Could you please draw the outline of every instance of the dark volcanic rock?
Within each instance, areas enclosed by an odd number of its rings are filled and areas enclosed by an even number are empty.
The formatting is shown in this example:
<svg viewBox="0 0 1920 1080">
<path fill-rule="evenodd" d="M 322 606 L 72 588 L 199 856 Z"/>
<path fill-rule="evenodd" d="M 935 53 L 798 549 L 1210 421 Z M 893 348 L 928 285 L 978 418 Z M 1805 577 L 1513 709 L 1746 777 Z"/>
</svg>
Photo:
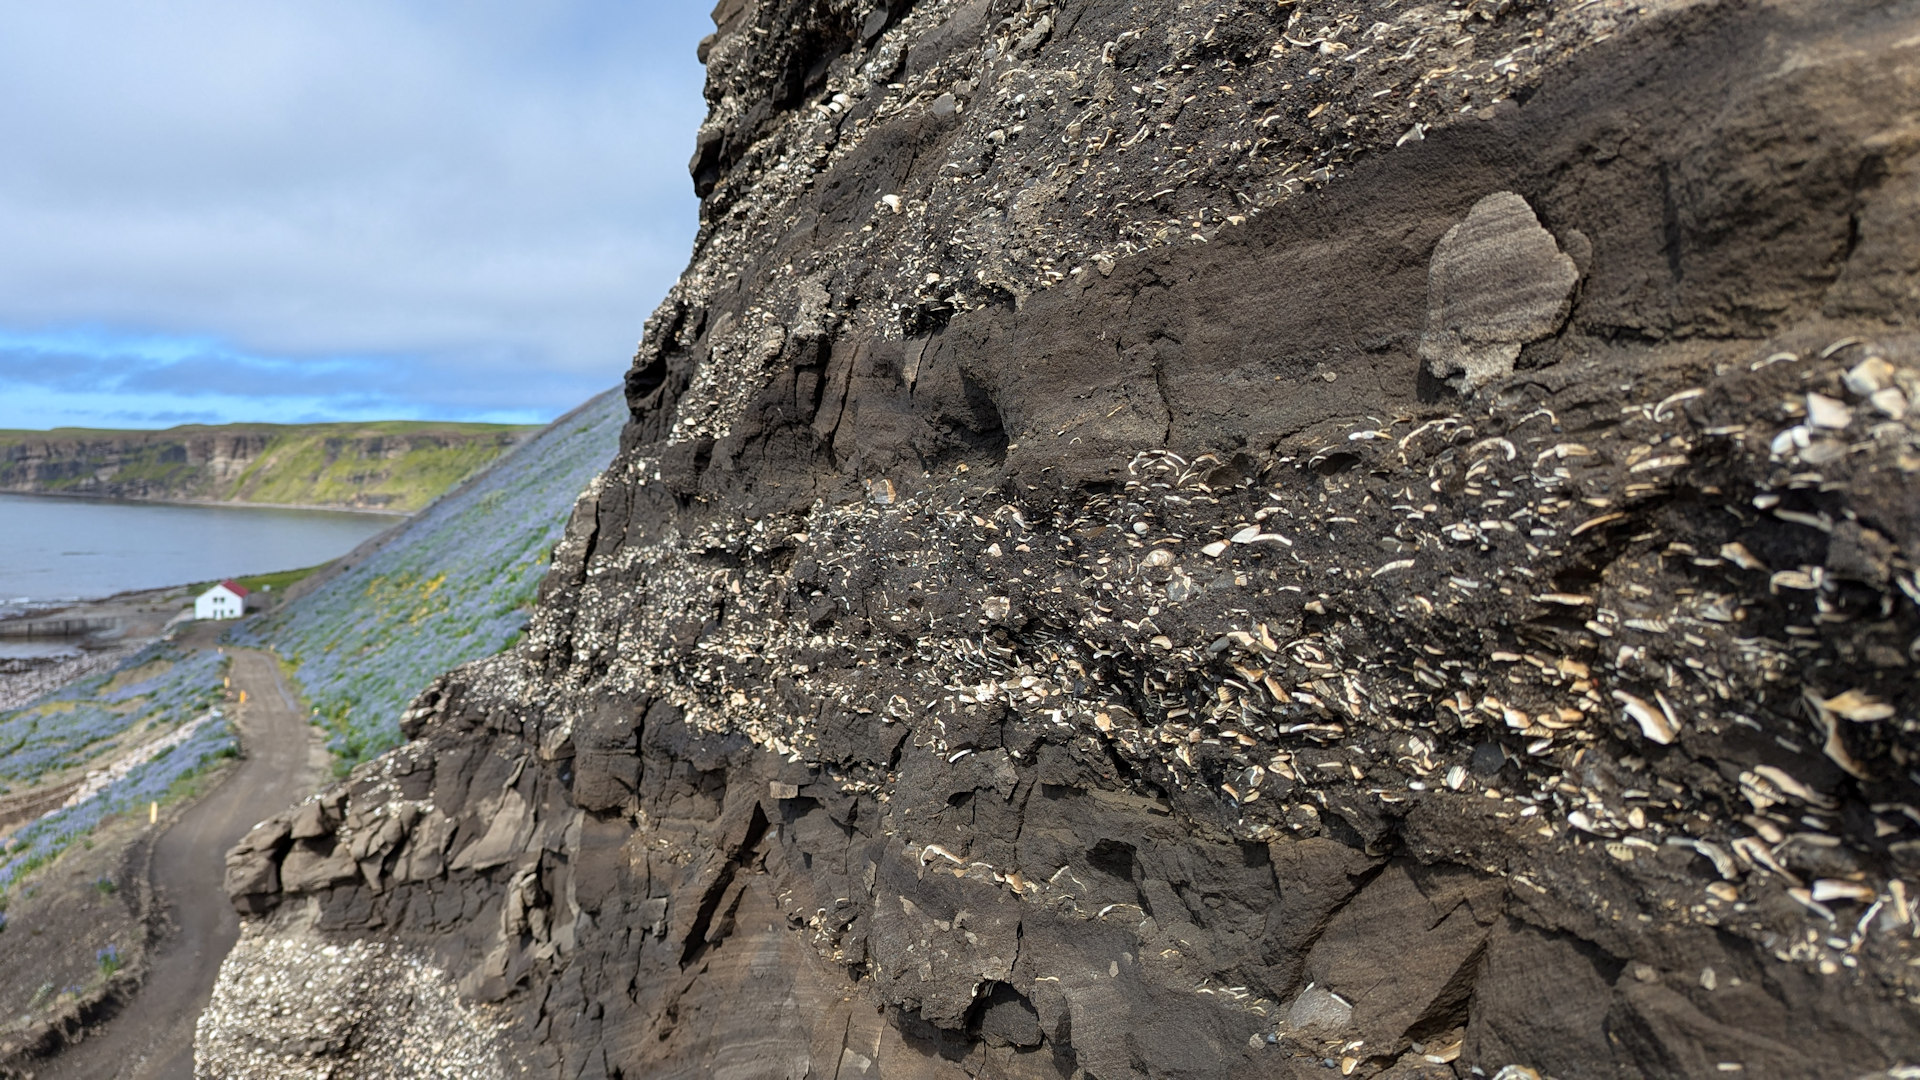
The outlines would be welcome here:
<svg viewBox="0 0 1920 1080">
<path fill-rule="evenodd" d="M 501 1071 L 546 1076 L 914 1076 L 1851 1077 L 1920 1060 L 1916 949 L 1920 470 L 1920 343 L 1911 334 L 1917 89 L 1910 4 L 1321 4 L 726 0 L 705 46 L 712 111 L 692 162 L 705 222 L 690 268 L 654 318 L 626 383 L 632 415 L 619 457 L 577 505 L 525 643 L 445 677 L 407 715 L 408 746 L 361 768 L 322 805 L 270 823 L 235 856 L 235 894 L 256 918 L 235 966 L 371 940 L 504 1020 Z M 372 1076 L 397 1065 L 247 1032 L 248 1000 L 231 991 L 202 1024 L 206 1075 L 301 1067 Z"/>
</svg>

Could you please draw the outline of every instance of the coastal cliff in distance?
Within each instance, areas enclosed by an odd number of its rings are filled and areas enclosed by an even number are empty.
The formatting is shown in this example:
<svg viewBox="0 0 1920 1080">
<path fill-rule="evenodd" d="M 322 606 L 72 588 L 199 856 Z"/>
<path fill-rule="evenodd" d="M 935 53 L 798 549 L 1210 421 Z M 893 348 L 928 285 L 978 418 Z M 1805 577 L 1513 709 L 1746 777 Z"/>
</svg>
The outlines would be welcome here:
<svg viewBox="0 0 1920 1080">
<path fill-rule="evenodd" d="M 0 431 L 0 491 L 143 500 L 293 505 L 407 513 L 418 510 L 538 430 L 536 426 L 390 421 L 369 423 L 189 425 L 154 431 L 59 428 L 48 431 Z"/>
</svg>

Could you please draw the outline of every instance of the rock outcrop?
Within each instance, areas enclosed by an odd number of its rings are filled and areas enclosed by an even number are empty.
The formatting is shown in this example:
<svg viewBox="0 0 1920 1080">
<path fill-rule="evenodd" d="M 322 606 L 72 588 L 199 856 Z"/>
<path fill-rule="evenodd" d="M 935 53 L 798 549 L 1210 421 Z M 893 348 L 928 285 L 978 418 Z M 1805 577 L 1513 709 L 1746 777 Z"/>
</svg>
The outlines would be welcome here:
<svg viewBox="0 0 1920 1080">
<path fill-rule="evenodd" d="M 1429 276 L 1428 322 L 1419 347 L 1434 376 L 1449 380 L 1457 390 L 1472 391 L 1511 373 L 1524 345 L 1549 337 L 1565 322 L 1578 272 L 1572 259 L 1562 252 L 1520 195 L 1500 191 L 1477 202 L 1464 221 L 1448 230 L 1436 247 Z"/>
<path fill-rule="evenodd" d="M 232 857 L 231 885 L 256 941 L 370 943 L 447 974 L 465 1005 L 499 1017 L 501 1067 L 533 1076 L 887 1076 L 1854 1077 L 1919 1061 L 1920 508 L 1920 339 L 1915 338 L 1920 10 L 1902 3 L 1542 3 L 722 0 L 706 45 L 711 113 L 691 162 L 704 220 L 690 268 L 651 322 L 626 384 L 631 417 L 619 456 L 579 501 L 523 643 L 435 682 L 402 721 L 409 743 L 256 832 Z M 323 1040 L 309 1048 L 225 1018 L 316 1009 L 292 976 L 257 992 L 228 982 L 200 1034 L 202 1076 L 248 1076 L 249 1053 L 385 1076 Z"/>
</svg>

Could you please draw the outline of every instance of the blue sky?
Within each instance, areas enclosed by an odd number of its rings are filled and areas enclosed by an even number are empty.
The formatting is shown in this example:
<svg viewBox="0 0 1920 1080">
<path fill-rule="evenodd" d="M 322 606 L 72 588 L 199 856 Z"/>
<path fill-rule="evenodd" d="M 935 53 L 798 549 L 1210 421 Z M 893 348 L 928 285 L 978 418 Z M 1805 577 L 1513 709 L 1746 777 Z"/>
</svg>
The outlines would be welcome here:
<svg viewBox="0 0 1920 1080">
<path fill-rule="evenodd" d="M 694 44 L 711 28 L 706 3 L 653 0 L 67 0 L 0 6 L 0 428 L 161 427 L 179 423 L 397 418 L 545 421 L 620 380 L 648 315 L 685 262 L 697 219 L 685 166 L 704 107 Z"/>
</svg>

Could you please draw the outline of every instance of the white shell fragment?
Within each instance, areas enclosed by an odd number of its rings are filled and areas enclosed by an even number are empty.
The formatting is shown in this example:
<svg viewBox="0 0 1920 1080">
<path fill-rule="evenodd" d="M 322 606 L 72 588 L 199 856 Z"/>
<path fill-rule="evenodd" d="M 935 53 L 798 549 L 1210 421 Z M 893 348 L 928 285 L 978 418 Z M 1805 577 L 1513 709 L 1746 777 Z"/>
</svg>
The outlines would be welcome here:
<svg viewBox="0 0 1920 1080">
<path fill-rule="evenodd" d="M 1754 571 L 1765 571 L 1769 569 L 1743 545 L 1736 541 L 1721 545 L 1718 555 L 1742 569 Z"/>
<path fill-rule="evenodd" d="M 1288 546 L 1292 546 L 1292 541 L 1278 533 L 1264 532 L 1257 526 L 1248 526 L 1235 533 L 1230 539 L 1233 544 L 1250 544 L 1260 542 L 1276 542 Z"/>
<path fill-rule="evenodd" d="M 1868 397 L 1893 385 L 1894 368 L 1887 360 L 1877 355 L 1868 357 L 1846 373 L 1844 381 L 1849 391 L 1861 397 Z"/>
<path fill-rule="evenodd" d="M 1814 718 L 1825 735 L 1823 751 L 1827 757 L 1849 774 L 1862 779 L 1869 777 L 1866 768 L 1850 754 L 1840 733 L 1838 718 L 1844 715 L 1840 710 L 1830 707 L 1830 701 L 1821 699 L 1810 690 L 1803 690 L 1803 698 L 1814 713 Z M 1881 715 L 1882 704 L 1868 696 L 1853 690 L 1830 700 L 1840 702 L 1843 708 L 1859 715 L 1883 718 L 1893 715 L 1890 708 L 1886 710 L 1885 716 Z"/>
<path fill-rule="evenodd" d="M 1845 429 L 1852 423 L 1853 415 L 1851 408 L 1837 400 L 1816 392 L 1808 392 L 1805 397 L 1808 422 L 1815 427 L 1833 430 Z"/>
<path fill-rule="evenodd" d="M 1661 745 L 1671 744 L 1677 734 L 1676 727 L 1660 709 L 1633 695 L 1617 690 L 1612 692 L 1612 697 L 1622 705 L 1623 709 L 1637 724 L 1645 737 Z"/>
<path fill-rule="evenodd" d="M 1889 387 L 1875 392 L 1869 397 L 1869 401 L 1876 411 L 1894 420 L 1904 419 L 1911 405 L 1904 393 L 1898 388 Z"/>
<path fill-rule="evenodd" d="M 1715 870 L 1724 880 L 1737 880 L 1741 874 L 1739 868 L 1732 856 L 1712 842 L 1685 837 L 1677 837 L 1669 836 L 1665 842 L 1672 846 L 1690 848 L 1711 862 Z"/>
<path fill-rule="evenodd" d="M 1865 903 L 1873 900 L 1876 894 L 1872 888 L 1858 883 L 1832 879 L 1822 879 L 1814 882 L 1811 891 L 1812 899 L 1818 902 L 1826 902 L 1834 900 L 1845 900 Z"/>
<path fill-rule="evenodd" d="M 1813 790 L 1776 766 L 1766 765 L 1756 765 L 1751 772 L 1758 778 L 1766 781 L 1775 787 L 1778 791 L 1815 807 L 1829 808 L 1834 805 L 1833 800 Z"/>
<path fill-rule="evenodd" d="M 1858 690 L 1848 690 L 1836 696 L 1816 702 L 1818 708 L 1858 723 L 1874 723 L 1892 718 L 1896 714 L 1892 706 Z"/>
<path fill-rule="evenodd" d="M 1807 570 L 1778 571 L 1770 576 L 1770 586 L 1775 593 L 1782 589 L 1789 589 L 1801 591 L 1811 591 L 1819 588 L 1819 579 Z"/>
</svg>

